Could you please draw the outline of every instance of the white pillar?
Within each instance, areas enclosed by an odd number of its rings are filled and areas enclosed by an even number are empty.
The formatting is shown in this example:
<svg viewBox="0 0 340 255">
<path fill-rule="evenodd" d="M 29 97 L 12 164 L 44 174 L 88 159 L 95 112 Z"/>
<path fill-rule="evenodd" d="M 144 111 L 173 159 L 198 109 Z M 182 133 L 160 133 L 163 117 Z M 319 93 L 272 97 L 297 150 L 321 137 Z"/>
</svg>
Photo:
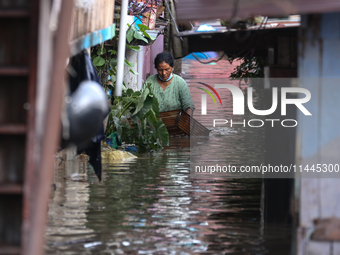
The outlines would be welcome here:
<svg viewBox="0 0 340 255">
<path fill-rule="evenodd" d="M 115 90 L 115 96 L 122 96 L 122 88 L 124 72 L 124 62 L 125 54 L 126 40 L 126 36 L 127 18 L 128 0 L 122 0 L 121 3 L 120 23 L 119 32 L 118 52 L 117 67 L 117 76 Z"/>
</svg>

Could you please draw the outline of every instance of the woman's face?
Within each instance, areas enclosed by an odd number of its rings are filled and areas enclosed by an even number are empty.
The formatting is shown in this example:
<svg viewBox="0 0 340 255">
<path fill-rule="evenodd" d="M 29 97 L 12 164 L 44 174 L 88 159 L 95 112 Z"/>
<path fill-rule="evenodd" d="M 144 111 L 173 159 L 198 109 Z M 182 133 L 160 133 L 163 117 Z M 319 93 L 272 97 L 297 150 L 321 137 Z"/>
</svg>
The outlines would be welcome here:
<svg viewBox="0 0 340 255">
<path fill-rule="evenodd" d="M 162 62 L 158 65 L 157 70 L 157 71 L 159 75 L 162 79 L 167 80 L 170 76 L 173 70 L 173 67 L 172 67 L 168 64 L 166 62 Z"/>
</svg>

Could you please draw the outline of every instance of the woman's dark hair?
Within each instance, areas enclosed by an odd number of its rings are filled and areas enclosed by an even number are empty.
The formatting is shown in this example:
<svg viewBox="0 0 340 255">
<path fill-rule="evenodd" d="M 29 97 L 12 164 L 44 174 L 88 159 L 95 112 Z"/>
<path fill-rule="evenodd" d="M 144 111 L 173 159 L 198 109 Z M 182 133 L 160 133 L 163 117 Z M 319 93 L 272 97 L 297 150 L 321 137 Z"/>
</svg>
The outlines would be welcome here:
<svg viewBox="0 0 340 255">
<path fill-rule="evenodd" d="M 163 53 L 159 53 L 156 57 L 154 63 L 156 70 L 158 66 L 158 65 L 163 62 L 167 63 L 168 64 L 172 67 L 174 67 L 174 59 L 171 53 L 167 52 L 161 52 Z"/>
</svg>

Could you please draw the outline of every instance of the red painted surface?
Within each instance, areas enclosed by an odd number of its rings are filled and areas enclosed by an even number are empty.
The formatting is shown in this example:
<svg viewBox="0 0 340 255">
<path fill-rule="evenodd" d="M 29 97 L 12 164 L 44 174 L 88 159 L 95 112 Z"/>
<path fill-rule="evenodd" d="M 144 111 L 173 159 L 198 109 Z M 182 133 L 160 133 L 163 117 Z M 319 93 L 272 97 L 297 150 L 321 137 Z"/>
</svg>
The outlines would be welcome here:
<svg viewBox="0 0 340 255">
<path fill-rule="evenodd" d="M 199 87 L 204 87 L 199 82 L 207 84 L 214 88 L 216 84 L 233 84 L 238 87 L 239 81 L 235 80 L 234 81 L 229 78 L 231 74 L 238 65 L 240 65 L 240 61 L 234 61 L 231 65 L 228 60 L 221 60 L 214 64 L 203 64 L 195 60 L 183 60 L 182 70 L 184 78 L 188 84 L 191 95 L 195 105 L 194 118 L 206 127 L 210 127 L 214 119 L 224 119 L 228 116 L 232 116 L 232 107 L 231 92 L 226 89 L 216 89 L 217 93 L 220 95 L 223 106 L 219 104 L 216 106 L 211 97 L 207 94 L 207 115 L 201 115 L 201 108 L 202 94 L 206 93 L 199 89 Z M 213 93 L 210 89 L 206 89 L 212 93 Z M 206 59 L 201 61 L 207 61 Z M 214 99 L 217 99 L 216 95 Z"/>
<path fill-rule="evenodd" d="M 231 65 L 230 62 L 226 60 L 221 60 L 214 64 L 203 64 L 195 60 L 183 60 L 182 73 L 183 73 L 182 77 L 186 80 L 190 88 L 190 91 L 193 92 L 196 87 L 201 86 L 198 82 L 202 82 L 214 87 L 215 84 L 221 84 L 221 82 L 230 80 L 230 76 L 236 67 L 236 66 L 240 65 L 241 61 L 233 61 Z M 201 101 L 200 100 L 201 93 L 191 93 L 194 101 L 195 102 Z M 201 60 L 204 62 L 208 60 Z"/>
</svg>

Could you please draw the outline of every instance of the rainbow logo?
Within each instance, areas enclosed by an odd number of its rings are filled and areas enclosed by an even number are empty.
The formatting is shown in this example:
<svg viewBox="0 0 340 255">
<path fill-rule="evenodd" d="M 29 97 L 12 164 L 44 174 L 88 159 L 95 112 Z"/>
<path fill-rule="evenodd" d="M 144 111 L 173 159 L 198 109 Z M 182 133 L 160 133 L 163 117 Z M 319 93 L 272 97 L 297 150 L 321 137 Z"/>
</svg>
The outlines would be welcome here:
<svg viewBox="0 0 340 255">
<path fill-rule="evenodd" d="M 218 98 L 220 102 L 220 103 L 222 107 L 222 102 L 220 97 L 216 90 L 211 86 L 207 84 L 200 82 L 198 82 L 198 83 L 203 85 L 212 90 Z M 211 92 L 203 88 L 197 87 L 200 89 L 204 91 L 208 94 L 210 95 L 210 96 L 213 100 L 216 106 L 217 106 L 216 100 L 215 99 Z"/>
</svg>

